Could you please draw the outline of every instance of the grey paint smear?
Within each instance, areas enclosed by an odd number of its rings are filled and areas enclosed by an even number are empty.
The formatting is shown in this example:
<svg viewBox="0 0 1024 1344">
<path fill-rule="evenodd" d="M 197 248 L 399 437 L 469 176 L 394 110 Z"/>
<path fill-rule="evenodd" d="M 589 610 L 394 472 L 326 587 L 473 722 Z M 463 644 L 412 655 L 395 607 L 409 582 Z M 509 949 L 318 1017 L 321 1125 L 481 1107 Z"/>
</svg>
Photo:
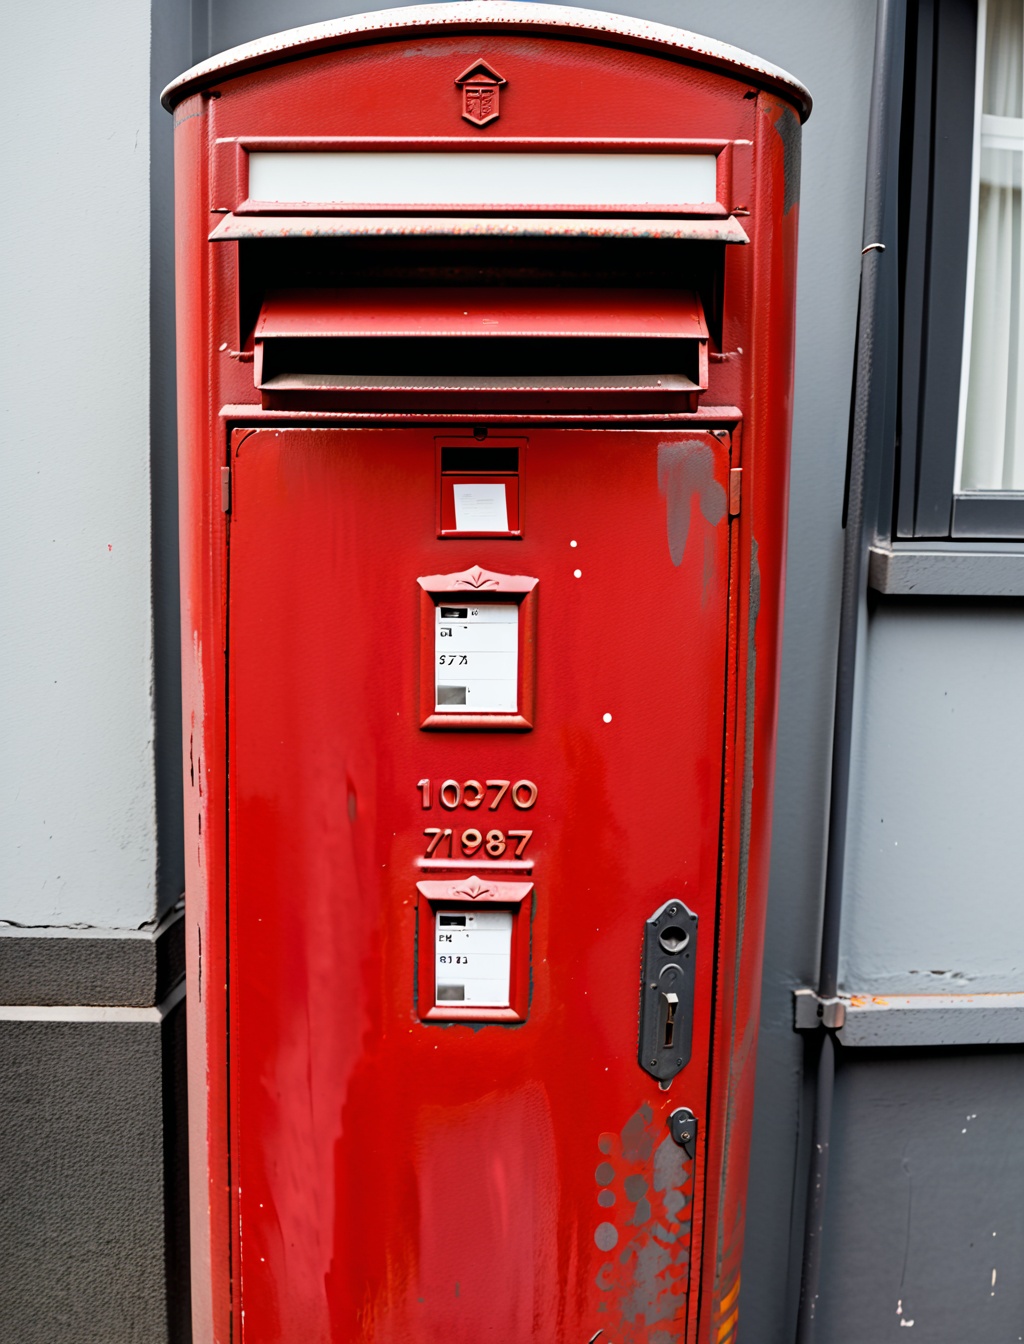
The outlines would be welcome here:
<svg viewBox="0 0 1024 1344">
<path fill-rule="evenodd" d="M 668 544 L 672 563 L 678 567 L 682 562 L 687 544 L 693 495 L 697 496 L 704 519 L 714 528 L 726 513 L 726 495 L 724 487 L 714 478 L 714 453 L 706 442 L 699 440 L 683 440 L 659 443 L 657 463 L 659 491 L 666 497 L 666 519 Z"/>
<path fill-rule="evenodd" d="M 798 203 L 800 194 L 802 133 L 799 119 L 793 110 L 786 106 L 774 125 L 783 142 L 784 162 L 784 197 L 783 206 L 784 214 L 788 214 L 792 207 Z"/>
<path fill-rule="evenodd" d="M 673 1262 L 672 1250 L 652 1239 L 639 1247 L 632 1243 L 623 1259 L 635 1258 L 632 1292 L 622 1302 L 622 1313 L 625 1320 L 636 1321 L 642 1317 L 645 1324 L 649 1326 L 659 1321 L 673 1319 L 678 1308 L 681 1295 L 665 1291 L 666 1283 L 663 1276 Z"/>
<path fill-rule="evenodd" d="M 653 1149 L 653 1138 L 647 1130 L 653 1119 L 653 1112 L 647 1103 L 643 1103 L 621 1130 L 622 1154 L 624 1159 L 630 1162 L 647 1162 Z"/>
<path fill-rule="evenodd" d="M 647 1182 L 642 1176 L 635 1174 L 627 1177 L 624 1183 L 624 1188 L 627 1198 L 634 1202 L 639 1201 L 646 1193 L 648 1187 Z"/>
<path fill-rule="evenodd" d="M 649 1201 L 646 1198 L 642 1197 L 637 1203 L 634 1215 L 629 1221 L 629 1225 L 638 1227 L 642 1226 L 649 1221 L 652 1215 L 652 1209 Z"/>
<path fill-rule="evenodd" d="M 683 1166 L 683 1150 L 667 1135 L 659 1145 L 655 1153 L 653 1186 L 656 1191 L 662 1192 L 681 1187 L 686 1179 Z"/>
</svg>

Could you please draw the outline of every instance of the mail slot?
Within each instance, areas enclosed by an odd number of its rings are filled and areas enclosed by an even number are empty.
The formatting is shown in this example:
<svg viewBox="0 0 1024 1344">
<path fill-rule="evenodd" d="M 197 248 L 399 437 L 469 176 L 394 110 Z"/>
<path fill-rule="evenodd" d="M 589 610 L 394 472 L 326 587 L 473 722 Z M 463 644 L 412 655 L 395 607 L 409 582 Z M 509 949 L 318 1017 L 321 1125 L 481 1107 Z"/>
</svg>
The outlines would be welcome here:
<svg viewBox="0 0 1024 1344">
<path fill-rule="evenodd" d="M 383 394 L 393 407 L 488 410 L 512 407 L 590 410 L 654 409 L 695 410 L 708 382 L 707 329 L 698 298 L 684 291 L 443 288 L 417 291 L 371 288 L 272 292 L 265 299 L 254 333 L 255 380 L 264 408 L 374 408 Z"/>
<path fill-rule="evenodd" d="M 629 18 L 511 1 L 411 7 L 294 30 L 221 55 L 175 80 L 163 97 L 175 120 L 182 610 L 194 1331 L 198 1340 L 505 1344 L 732 1344 L 736 1339 L 768 864 L 787 485 L 800 132 L 810 99 L 793 78 L 734 48 Z"/>
</svg>

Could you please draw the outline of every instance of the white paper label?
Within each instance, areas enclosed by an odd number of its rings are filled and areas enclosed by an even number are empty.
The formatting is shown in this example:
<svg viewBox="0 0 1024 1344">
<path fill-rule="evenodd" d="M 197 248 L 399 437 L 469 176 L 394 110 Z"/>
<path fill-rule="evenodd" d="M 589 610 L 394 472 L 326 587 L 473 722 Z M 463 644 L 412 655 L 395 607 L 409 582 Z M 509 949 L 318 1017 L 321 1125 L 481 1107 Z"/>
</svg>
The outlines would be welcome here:
<svg viewBox="0 0 1024 1344">
<path fill-rule="evenodd" d="M 387 150 L 327 152 L 257 151 L 249 152 L 249 198 L 263 202 L 397 205 L 437 208 L 476 204 L 506 207 L 610 204 L 659 209 L 717 201 L 717 161 L 714 153 L 551 153 L 474 151 L 408 152 Z"/>
<path fill-rule="evenodd" d="M 435 646 L 435 708 L 438 713 L 517 712 L 518 636 L 519 609 L 516 603 L 462 605 L 457 598 L 436 607 Z"/>
<path fill-rule="evenodd" d="M 435 1002 L 436 1006 L 510 1007 L 512 913 L 508 911 L 469 910 L 463 907 L 437 911 L 435 917 Z"/>
<path fill-rule="evenodd" d="M 481 482 L 469 484 L 457 483 L 453 485 L 456 529 L 460 531 L 508 531 L 508 521 L 505 483 Z"/>
</svg>

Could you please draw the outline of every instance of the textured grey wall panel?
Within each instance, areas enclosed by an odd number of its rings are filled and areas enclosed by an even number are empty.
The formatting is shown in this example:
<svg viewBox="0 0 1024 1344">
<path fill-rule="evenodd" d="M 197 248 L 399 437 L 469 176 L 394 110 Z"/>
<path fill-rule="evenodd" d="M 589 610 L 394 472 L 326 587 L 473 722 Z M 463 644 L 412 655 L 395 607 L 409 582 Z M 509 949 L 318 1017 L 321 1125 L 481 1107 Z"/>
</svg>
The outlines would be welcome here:
<svg viewBox="0 0 1024 1344">
<path fill-rule="evenodd" d="M 882 994 L 1015 991 L 1024 987 L 1024 902 L 1020 901 L 1024 856 L 1021 762 L 1024 758 L 1024 603 L 878 598 L 870 619 L 844 910 L 842 984 L 844 990 Z"/>
<path fill-rule="evenodd" d="M 168 1344 L 166 1275 L 161 1024 L 40 1023 L 0 1022 L 0 1338 L 6 1344 Z"/>
<path fill-rule="evenodd" d="M 157 1005 L 184 976 L 184 922 L 179 914 L 156 932 L 123 931 L 120 936 L 114 931 L 30 931 L 0 928 L 0 1002 L 6 1005 L 67 1005 L 147 1007 Z"/>
<path fill-rule="evenodd" d="M 28 926 L 66 925 L 137 928 L 157 915 L 150 578 L 149 385 L 149 5 L 135 0 L 106 0 L 99 5 L 53 0 L 44 6 L 4 5 L 1 90 L 5 173 L 0 208 L 4 242 L 3 300 L 0 304 L 3 526 L 0 530 L 0 621 L 5 633 L 0 672 L 0 731 L 5 768 L 0 779 L 0 919 Z"/>
<path fill-rule="evenodd" d="M 1024 1055 L 1016 1049 L 978 1053 L 937 1052 L 917 1057 L 903 1053 L 842 1055 L 838 1074 L 833 1146 L 833 1171 L 828 1198 L 819 1339 L 830 1344 L 882 1344 L 888 1340 L 926 1344 L 994 1344 L 1019 1340 L 1024 1333 L 1024 1276 L 1020 1271 L 1024 1238 L 1024 1148 L 1019 1137 L 1024 1107 Z"/>
</svg>

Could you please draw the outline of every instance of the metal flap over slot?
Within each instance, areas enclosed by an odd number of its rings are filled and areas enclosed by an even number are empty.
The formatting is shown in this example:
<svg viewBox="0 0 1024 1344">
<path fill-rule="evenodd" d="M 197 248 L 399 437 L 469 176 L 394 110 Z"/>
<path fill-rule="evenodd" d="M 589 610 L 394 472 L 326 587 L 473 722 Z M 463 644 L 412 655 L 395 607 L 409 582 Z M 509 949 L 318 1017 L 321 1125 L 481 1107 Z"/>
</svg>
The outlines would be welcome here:
<svg viewBox="0 0 1024 1344">
<path fill-rule="evenodd" d="M 386 392 L 391 405 L 489 409 L 512 403 L 533 408 L 694 410 L 708 383 L 708 330 L 699 298 L 691 292 L 627 289 L 485 288 L 426 288 L 418 291 L 402 288 L 274 290 L 265 297 L 255 330 L 254 379 L 266 408 L 370 408 Z"/>
</svg>

